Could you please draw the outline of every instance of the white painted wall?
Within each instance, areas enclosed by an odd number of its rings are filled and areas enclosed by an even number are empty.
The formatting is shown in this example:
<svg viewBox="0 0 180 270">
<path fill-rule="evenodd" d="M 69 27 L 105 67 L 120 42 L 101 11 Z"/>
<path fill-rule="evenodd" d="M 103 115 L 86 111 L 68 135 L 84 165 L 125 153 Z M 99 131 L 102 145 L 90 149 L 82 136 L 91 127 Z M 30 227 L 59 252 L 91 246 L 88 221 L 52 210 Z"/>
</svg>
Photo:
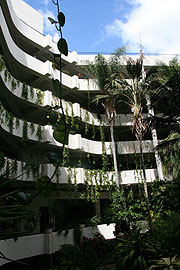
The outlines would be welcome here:
<svg viewBox="0 0 180 270">
<path fill-rule="evenodd" d="M 14 10 L 19 18 L 28 25 L 30 26 L 41 33 L 43 33 L 43 15 L 34 9 L 25 2 L 22 0 L 9 0 L 7 1 L 11 1 L 12 5 L 14 9 Z"/>
<path fill-rule="evenodd" d="M 92 178 L 93 183 L 99 183 L 100 179 L 100 174 L 97 170 L 91 171 L 86 171 L 85 169 L 81 168 L 74 168 L 70 169 L 65 167 L 60 167 L 59 170 L 59 176 L 55 175 L 52 181 L 56 183 L 63 184 L 68 184 L 69 182 L 69 176 L 72 183 L 73 185 L 75 182 L 75 176 L 76 178 L 77 184 L 85 184 L 87 178 L 86 174 L 89 174 L 88 179 L 89 177 L 89 182 Z M 122 184 L 136 184 L 142 181 L 142 171 L 140 170 L 127 170 L 125 171 L 121 171 Z M 25 163 L 21 162 L 22 161 L 17 161 L 17 168 L 16 172 L 12 172 L 9 176 L 9 178 L 13 178 L 19 176 L 17 180 L 26 181 L 35 181 L 32 170 L 27 174 L 25 169 L 24 168 Z M 39 175 L 46 175 L 50 178 L 54 172 L 55 168 L 52 164 L 44 164 L 39 166 Z M 157 169 L 146 169 L 146 172 L 147 182 L 151 182 L 157 179 Z M 103 176 L 107 176 L 109 180 L 114 176 L 114 172 L 108 172 L 103 174 L 105 175 Z M 6 170 L 7 158 L 5 161 L 5 165 L 0 171 L 0 173 L 2 173 Z M 9 165 L 13 165 L 13 161 L 10 159 L 8 159 Z M 96 178 L 97 176 L 96 181 L 95 180 L 95 176 Z"/>
<path fill-rule="evenodd" d="M 69 232 L 66 237 L 63 231 L 60 236 L 55 232 L 48 234 L 40 234 L 20 237 L 15 241 L 14 239 L 0 240 L 0 251 L 8 258 L 12 260 L 19 260 L 25 258 L 46 254 L 51 254 L 58 250 L 61 245 L 66 244 L 73 244 L 73 230 L 69 230 Z M 82 238 L 83 236 L 88 237 L 93 237 L 94 233 L 98 232 L 103 235 L 107 239 L 111 239 L 115 238 L 113 232 L 115 229 L 115 224 L 105 225 L 107 224 L 103 224 L 96 227 L 90 227 L 81 229 L 82 233 Z M 9 262 L 9 261 L 2 259 L 0 261 L 0 266 Z"/>
</svg>

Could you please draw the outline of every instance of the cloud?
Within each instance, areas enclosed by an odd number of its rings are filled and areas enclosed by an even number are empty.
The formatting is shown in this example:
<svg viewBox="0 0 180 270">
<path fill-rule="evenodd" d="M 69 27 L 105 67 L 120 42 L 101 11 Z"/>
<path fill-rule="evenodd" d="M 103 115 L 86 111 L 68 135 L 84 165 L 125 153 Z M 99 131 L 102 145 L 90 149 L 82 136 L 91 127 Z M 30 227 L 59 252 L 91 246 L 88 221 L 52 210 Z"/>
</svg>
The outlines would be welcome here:
<svg viewBox="0 0 180 270">
<path fill-rule="evenodd" d="M 109 38 L 121 38 L 124 44 L 129 45 L 131 52 L 138 50 L 140 41 L 141 40 L 143 46 L 145 51 L 155 53 L 155 52 L 162 53 L 169 53 L 176 54 L 180 53 L 180 32 L 179 28 L 180 22 L 180 0 L 126 0 L 132 7 L 129 13 L 125 15 L 126 19 L 125 21 L 121 19 L 116 19 L 110 24 L 105 26 L 105 32 Z M 116 5 L 118 2 L 116 0 Z"/>
<path fill-rule="evenodd" d="M 47 33 L 51 35 L 52 35 L 54 41 L 57 41 L 57 38 L 58 34 L 54 24 L 51 24 L 48 18 L 49 17 L 53 18 L 54 20 L 56 17 L 52 11 L 47 8 L 44 9 L 39 9 L 38 12 L 39 12 L 43 15 L 44 23 L 44 31 L 45 35 Z"/>
<path fill-rule="evenodd" d="M 56 33 L 54 34 L 52 40 L 53 38 L 53 41 L 57 43 L 59 41 L 59 37 L 60 38 L 58 33 Z"/>
<path fill-rule="evenodd" d="M 48 6 L 49 0 L 42 0 L 40 1 L 42 6 L 43 4 L 46 8 Z"/>
</svg>

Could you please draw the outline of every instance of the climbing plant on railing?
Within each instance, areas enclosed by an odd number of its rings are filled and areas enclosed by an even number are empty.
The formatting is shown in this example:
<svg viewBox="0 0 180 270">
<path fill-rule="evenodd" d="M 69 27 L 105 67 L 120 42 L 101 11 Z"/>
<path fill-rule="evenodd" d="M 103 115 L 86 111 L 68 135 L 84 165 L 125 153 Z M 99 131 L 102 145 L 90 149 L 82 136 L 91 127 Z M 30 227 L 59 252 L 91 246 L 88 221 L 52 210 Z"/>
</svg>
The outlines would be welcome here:
<svg viewBox="0 0 180 270">
<path fill-rule="evenodd" d="M 36 103 L 39 105 L 43 105 L 44 99 L 44 91 L 43 93 L 40 89 L 36 89 L 36 93 L 37 99 Z"/>
<path fill-rule="evenodd" d="M 11 89 L 10 89 L 13 93 L 16 89 L 16 88 L 20 86 L 20 82 L 22 84 L 21 95 L 22 98 L 26 101 L 31 99 L 34 98 L 35 91 L 36 93 L 37 99 L 36 104 L 41 105 L 43 104 L 44 98 L 44 92 L 39 89 L 35 89 L 31 86 L 28 86 L 25 82 L 21 82 L 13 77 L 6 66 L 6 65 L 2 56 L 0 54 L 0 72 L 3 71 L 4 71 L 4 81 L 7 82 L 9 81 L 11 84 Z"/>
</svg>

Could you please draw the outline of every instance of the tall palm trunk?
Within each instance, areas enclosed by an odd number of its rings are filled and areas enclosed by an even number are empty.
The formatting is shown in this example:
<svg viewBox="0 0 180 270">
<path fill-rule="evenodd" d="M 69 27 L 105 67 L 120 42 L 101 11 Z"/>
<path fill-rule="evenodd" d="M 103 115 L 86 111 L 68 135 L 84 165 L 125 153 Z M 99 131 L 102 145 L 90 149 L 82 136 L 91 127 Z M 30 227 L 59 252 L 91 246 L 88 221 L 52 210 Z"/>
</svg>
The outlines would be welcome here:
<svg viewBox="0 0 180 270">
<path fill-rule="evenodd" d="M 140 139 L 139 138 L 140 152 L 142 164 L 143 178 L 144 196 L 145 194 L 146 205 L 148 213 L 148 217 L 150 230 L 152 227 L 152 220 L 150 210 L 149 196 L 148 191 L 147 182 L 145 170 L 145 165 L 143 152 L 142 147 L 142 140 Z"/>
<path fill-rule="evenodd" d="M 159 180 L 164 180 L 164 177 L 162 165 L 161 158 L 159 153 L 156 149 L 157 146 L 159 142 L 158 141 L 157 132 L 155 128 L 152 128 L 151 130 L 153 145 L 155 150 L 154 153 L 155 153 L 155 157 L 157 169 Z M 148 109 L 148 116 L 154 116 L 155 114 L 154 115 L 154 110 L 151 106 L 150 98 L 149 95 L 144 96 L 146 97 L 146 101 Z"/>
<path fill-rule="evenodd" d="M 118 188 L 119 188 L 120 184 L 119 172 L 118 170 L 117 159 L 116 146 L 114 138 L 114 124 L 112 119 L 111 121 L 109 121 L 110 130 L 111 140 L 111 144 L 113 159 L 115 174 L 115 181 Z"/>
</svg>

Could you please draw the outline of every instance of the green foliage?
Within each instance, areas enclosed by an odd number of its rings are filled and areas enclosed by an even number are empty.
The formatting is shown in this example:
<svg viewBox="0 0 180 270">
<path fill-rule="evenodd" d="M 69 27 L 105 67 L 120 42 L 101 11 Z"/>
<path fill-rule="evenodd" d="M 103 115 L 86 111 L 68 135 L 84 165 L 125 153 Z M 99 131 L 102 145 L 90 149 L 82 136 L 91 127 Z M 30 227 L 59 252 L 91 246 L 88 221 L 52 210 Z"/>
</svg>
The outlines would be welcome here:
<svg viewBox="0 0 180 270">
<path fill-rule="evenodd" d="M 109 223 L 114 222 L 118 224 L 124 228 L 123 224 L 127 224 L 127 230 L 131 225 L 136 223 L 136 221 L 146 219 L 147 215 L 146 210 L 146 206 L 144 198 L 140 192 L 138 195 L 138 189 L 133 191 L 133 187 L 130 188 L 126 188 L 128 189 L 121 191 L 123 190 L 116 189 L 112 192 L 111 197 L 112 201 L 110 205 L 111 206 L 106 209 L 105 216 L 105 220 Z"/>
<path fill-rule="evenodd" d="M 48 198 L 50 195 L 53 189 L 53 183 L 52 183 L 50 178 L 47 176 L 46 175 L 42 176 L 43 177 L 37 179 L 36 182 L 36 187 L 40 193 L 44 198 Z"/>
<path fill-rule="evenodd" d="M 66 40 L 64 38 L 60 38 L 57 44 L 58 50 L 63 54 L 66 56 L 68 55 L 68 46 Z"/>
<path fill-rule="evenodd" d="M 108 241 L 103 238 L 99 233 L 92 238 L 88 238 L 84 237 L 80 245 L 73 246 L 68 244 L 62 245 L 60 249 L 57 254 L 57 265 L 58 269 L 62 269 L 62 270 L 66 269 L 73 270 L 99 270 L 104 269 L 104 265 L 102 264 L 103 260 L 107 255 L 109 251 Z"/>
<path fill-rule="evenodd" d="M 0 151 L 0 169 L 4 166 L 5 160 L 3 153 Z"/>
<path fill-rule="evenodd" d="M 160 247 L 160 246 L 159 242 L 154 241 L 154 239 L 146 233 L 147 234 L 141 234 L 138 230 L 130 232 L 125 238 L 118 238 L 118 242 L 117 246 L 114 251 L 115 260 L 117 265 L 118 266 L 123 270 L 135 270 L 139 269 L 143 270 L 147 269 L 148 265 L 148 260 L 153 259 Z"/>
<path fill-rule="evenodd" d="M 57 124 L 55 128 L 54 129 L 53 136 L 55 140 L 63 144 L 68 144 L 68 138 L 69 134 L 68 134 L 66 126 L 63 124 Z"/>
<path fill-rule="evenodd" d="M 4 70 L 5 68 L 5 64 L 4 60 L 2 56 L 0 56 L 0 72 Z"/>
<path fill-rule="evenodd" d="M 152 183 L 151 192 L 151 206 L 153 213 L 154 217 L 163 217 L 167 215 L 168 215 L 169 211 L 172 211 L 178 213 L 180 210 L 180 196 L 179 192 L 177 192 L 180 188 L 180 183 L 179 179 L 174 179 L 176 180 L 167 181 L 169 180 L 163 181 L 155 181 Z"/>
<path fill-rule="evenodd" d="M 25 82 L 23 82 L 22 87 L 22 94 L 21 94 L 25 101 L 26 100 L 28 99 L 28 87 Z"/>
<path fill-rule="evenodd" d="M 42 134 L 43 134 L 41 125 L 38 125 L 36 135 L 38 137 L 38 141 L 42 141 Z"/>
<path fill-rule="evenodd" d="M 132 62 L 132 60 L 128 59 L 126 69 L 127 67 L 127 71 L 130 76 L 130 78 L 134 80 L 135 79 L 139 80 L 142 76 L 142 66 L 143 64 L 142 60 L 137 60 L 136 62 Z"/>
<path fill-rule="evenodd" d="M 104 89 L 105 86 L 107 82 L 107 79 L 110 78 L 111 74 L 112 74 L 111 71 L 110 66 L 106 60 L 103 55 L 98 54 L 95 58 L 94 73 L 95 78 L 97 78 L 100 89 Z"/>
<path fill-rule="evenodd" d="M 55 92 L 59 97 L 60 93 L 60 89 L 61 91 L 60 85 L 60 81 L 56 79 L 57 80 L 52 79 L 53 87 L 53 88 Z"/>
<path fill-rule="evenodd" d="M 100 224 L 101 218 L 97 215 L 93 216 L 92 218 L 90 218 L 89 222 L 90 220 L 90 226 L 95 227 L 93 226 L 98 226 L 96 225 Z"/>
<path fill-rule="evenodd" d="M 44 92 L 39 89 L 36 89 L 37 102 L 36 103 L 40 105 L 43 105 L 44 99 Z"/>
<path fill-rule="evenodd" d="M 33 135 L 35 131 L 35 127 L 33 122 L 30 123 L 31 135 Z"/>
<path fill-rule="evenodd" d="M 72 270 L 76 270 L 77 268 L 73 266 L 74 264 L 77 248 L 74 246 L 69 244 L 66 244 L 62 245 L 59 251 L 58 250 L 57 261 L 58 269 L 63 270 L 69 269 Z"/>
<path fill-rule="evenodd" d="M 172 257 L 160 258 L 161 259 L 151 261 L 151 263 L 153 263 L 149 268 L 148 270 L 154 269 L 165 270 L 173 270 L 180 269 L 180 259 L 176 254 L 175 256 L 171 258 Z"/>
<path fill-rule="evenodd" d="M 175 132 L 171 131 L 167 138 L 166 138 L 158 145 L 159 153 L 160 151 L 162 161 L 165 168 L 165 173 L 168 175 L 172 175 L 175 179 L 180 176 L 179 174 L 180 168 L 179 160 L 180 154 L 180 134 L 177 132 Z"/>
<path fill-rule="evenodd" d="M 179 90 L 180 80 L 180 67 L 179 62 L 177 58 L 173 58 L 169 63 L 169 65 L 165 65 L 164 63 L 160 63 L 158 67 L 158 73 L 159 75 L 154 83 L 150 88 L 149 90 L 151 97 L 151 102 L 153 107 L 159 112 L 163 113 L 163 115 L 157 122 L 156 124 L 157 126 L 160 121 L 159 120 L 164 120 L 164 124 L 167 123 L 171 123 L 171 129 L 175 129 L 177 124 L 177 118 L 179 117 L 180 113 L 180 106 L 179 108 L 180 100 Z"/>
<path fill-rule="evenodd" d="M 180 221 L 180 217 L 179 213 L 171 212 L 170 212 L 165 216 L 167 217 L 162 217 L 155 220 L 153 225 L 153 229 L 152 234 L 153 232 L 153 238 L 161 243 L 161 253 L 165 256 L 173 256 L 178 253 L 179 253 L 180 247 L 180 226 L 179 228 Z"/>
<path fill-rule="evenodd" d="M 65 23 L 65 16 L 61 11 L 58 15 L 58 20 L 61 27 L 63 27 Z"/>
<path fill-rule="evenodd" d="M 23 137 L 23 141 L 27 141 L 28 139 L 28 125 L 27 121 L 23 121 L 23 135 L 22 133 Z"/>
<path fill-rule="evenodd" d="M 29 216 L 30 214 L 29 212 L 25 211 L 25 205 L 29 204 L 30 203 L 32 198 L 30 194 L 27 194 L 18 189 L 14 189 L 13 185 L 15 184 L 16 179 L 8 179 L 8 175 L 10 174 L 13 169 L 14 168 L 7 168 L 0 176 L 0 239 L 4 239 L 12 237 L 16 237 L 21 234 L 18 230 L 17 222 Z M 1 155 L 1 160 L 3 157 L 3 155 Z"/>
</svg>

